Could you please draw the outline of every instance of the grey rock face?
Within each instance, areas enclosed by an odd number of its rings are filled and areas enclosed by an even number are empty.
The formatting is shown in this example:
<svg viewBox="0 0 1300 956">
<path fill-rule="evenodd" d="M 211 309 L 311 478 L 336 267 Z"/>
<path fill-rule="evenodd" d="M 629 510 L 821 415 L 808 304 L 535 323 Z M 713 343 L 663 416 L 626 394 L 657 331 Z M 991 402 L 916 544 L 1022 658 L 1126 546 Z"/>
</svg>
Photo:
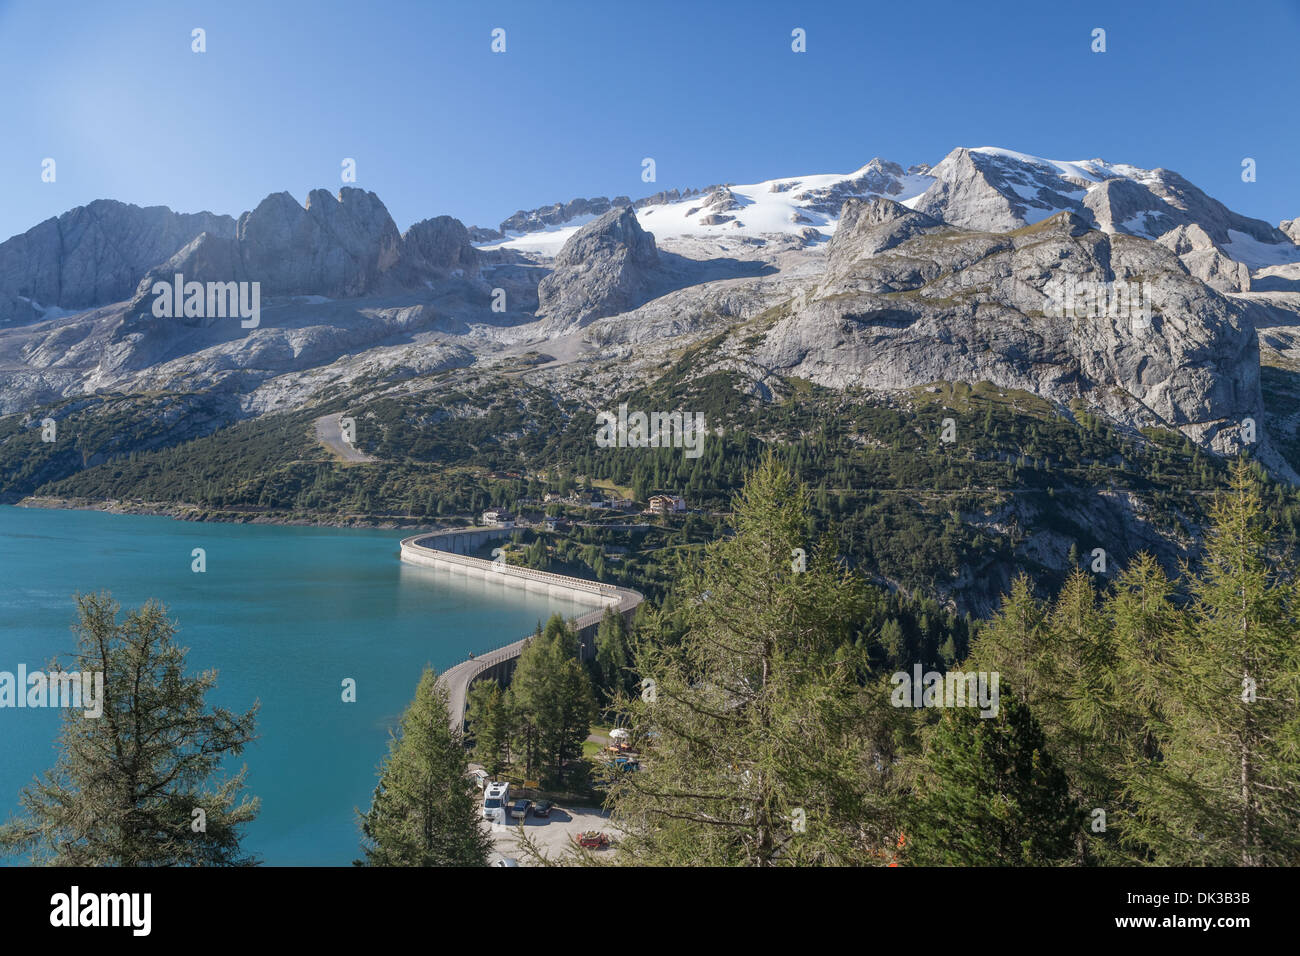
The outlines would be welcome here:
<svg viewBox="0 0 1300 956">
<path fill-rule="evenodd" d="M 100 200 L 68 211 L 0 244 L 0 324 L 36 321 L 51 307 L 76 311 L 129 298 L 141 275 L 152 266 L 165 260 L 205 231 L 213 236 L 232 237 L 236 226 L 232 218 L 209 213 L 179 214 L 161 206 L 143 208 L 109 200 Z"/>
<path fill-rule="evenodd" d="M 323 188 L 311 191 L 304 209 L 287 193 L 272 194 L 240 218 L 237 233 L 241 261 L 249 281 L 261 281 L 263 295 L 316 294 L 332 297 L 360 296 L 379 288 L 381 278 L 398 263 L 400 240 L 398 229 L 376 194 L 345 186 L 336 198 Z M 195 276 L 200 280 L 220 277 Z"/>
<path fill-rule="evenodd" d="M 730 188 L 720 186 L 715 188 L 706 198 L 703 204 L 700 208 L 707 213 L 715 214 L 724 213 L 742 208 L 742 203 Z"/>
<path fill-rule="evenodd" d="M 612 209 L 631 204 L 636 209 L 680 201 L 721 187 L 711 187 L 707 190 L 673 188 L 633 201 L 628 196 L 618 196 L 611 200 L 605 197 L 579 198 L 566 202 L 559 202 L 529 210 L 520 210 L 500 224 L 499 230 L 493 230 L 470 227 L 472 241 L 477 243 L 495 241 L 505 238 L 506 233 L 528 233 L 542 231 L 549 227 L 558 226 L 585 215 L 600 216 Z"/>
<path fill-rule="evenodd" d="M 1067 212 L 1011 235 L 930 230 L 847 265 L 840 249 L 808 305 L 775 325 L 752 358 L 763 366 L 832 387 L 905 388 L 937 381 L 991 382 L 1000 387 L 1025 389 L 1062 404 L 1080 398 L 1125 422 L 1168 425 L 1221 451 L 1235 447 L 1242 419 L 1260 412 L 1258 345 L 1253 328 L 1233 302 L 1186 274 L 1172 251 L 1149 241 L 1088 230 L 1081 217 Z M 1115 282 L 1152 284 L 1153 317 L 1144 324 L 1121 312 L 1082 308 L 1062 315 L 1051 307 L 1052 287 L 1069 278 L 1084 288 L 1105 289 Z M 897 211 L 877 205 L 876 217 L 906 221 Z"/>
<path fill-rule="evenodd" d="M 479 255 L 471 244 L 470 233 L 460 221 L 450 216 L 441 216 L 416 223 L 402 237 L 402 257 L 404 265 L 418 279 L 432 274 L 441 277 L 457 274 L 469 277 L 476 275 L 479 269 Z"/>
<path fill-rule="evenodd" d="M 688 188 L 684 190 L 674 188 L 669 190 L 661 191 L 649 196 L 636 200 L 632 206 L 637 209 L 653 205 L 658 205 L 675 202 L 701 194 L 701 190 Z"/>
<path fill-rule="evenodd" d="M 204 233 L 165 262 L 149 271 L 137 286 L 133 309 L 144 305 L 156 280 L 168 281 L 178 272 L 188 281 L 259 281 L 262 296 L 307 295 L 348 298 L 419 286 L 458 273 L 468 277 L 478 274 L 478 253 L 471 247 L 467 229 L 453 217 L 439 217 L 417 223 L 402 237 L 384 205 L 374 193 L 345 186 L 336 198 L 321 188 L 310 193 L 306 207 L 300 205 L 286 192 L 273 194 L 240 217 L 233 239 Z"/>
<path fill-rule="evenodd" d="M 1270 245 L 1289 241 L 1285 233 L 1267 223 L 1235 213 L 1173 171 L 1160 168 L 1148 171 L 1125 167 L 1123 176 L 1098 159 L 1085 164 L 1092 171 L 1089 175 L 1069 174 L 1050 164 L 959 147 L 929 172 L 937 181 L 914 203 L 915 208 L 958 227 L 1003 233 L 1033 223 L 1062 210 L 1071 210 L 1101 230 L 1155 238 L 1183 225 L 1198 225 L 1220 248 L 1233 240 L 1229 232 L 1237 232 Z"/>
<path fill-rule="evenodd" d="M 611 210 L 570 237 L 554 260 L 554 271 L 538 285 L 539 316 L 579 324 L 640 306 L 652 293 L 660 263 L 653 235 L 640 227 L 631 205 Z"/>
<path fill-rule="evenodd" d="M 929 173 L 937 179 L 914 205 L 915 209 L 955 226 L 993 232 L 1009 231 L 1066 208 L 1079 211 L 1084 193 L 1084 187 L 1065 181 L 1052 170 L 1032 164 L 1008 162 L 963 148 L 953 151 Z"/>
<path fill-rule="evenodd" d="M 1179 226 L 1160 237 L 1157 242 L 1176 253 L 1192 275 L 1219 291 L 1237 293 L 1250 291 L 1251 282 L 1250 269 L 1244 264 L 1233 260 L 1221 252 L 1204 229 L 1197 224 Z"/>
<path fill-rule="evenodd" d="M 944 228 L 943 224 L 925 213 L 917 212 L 888 199 L 878 197 L 865 200 L 853 198 L 843 204 L 837 228 L 828 245 L 828 272 L 843 271 L 849 268 L 859 259 L 873 256 L 926 231 Z"/>
<path fill-rule="evenodd" d="M 559 202 L 532 210 L 520 210 L 500 224 L 499 230 L 502 234 L 510 232 L 527 233 L 544 230 L 549 226 L 556 226 L 584 215 L 602 215 L 612 208 L 629 204 L 631 200 L 625 196 L 617 197 L 612 201 L 602 196 L 588 199 L 578 198 L 566 203 Z"/>
<path fill-rule="evenodd" d="M 1092 214 L 1091 218 L 1101 230 L 1151 236 L 1160 236 L 1182 225 L 1188 225 L 1189 221 L 1143 184 L 1124 178 L 1107 179 L 1089 191 L 1082 201 L 1082 206 Z"/>
<path fill-rule="evenodd" d="M 1300 245 L 1300 219 L 1293 219 L 1291 220 L 1285 220 L 1280 223 L 1280 230 L 1294 242 Z"/>
<path fill-rule="evenodd" d="M 835 183 L 831 187 L 806 189 L 794 194 L 796 199 L 807 200 L 807 208 L 828 215 L 835 216 L 845 202 L 852 198 L 862 198 L 872 195 L 895 196 L 903 191 L 902 179 L 906 174 L 900 165 L 875 157 L 855 177 Z"/>
<path fill-rule="evenodd" d="M 1266 222 L 1241 215 L 1232 211 L 1175 172 L 1166 169 L 1158 168 L 1151 172 L 1150 190 L 1174 209 L 1183 211 L 1186 223 L 1200 225 L 1217 245 L 1230 242 L 1229 230 L 1243 233 L 1261 242 L 1270 243 L 1284 242 L 1287 237 L 1278 229 Z"/>
</svg>

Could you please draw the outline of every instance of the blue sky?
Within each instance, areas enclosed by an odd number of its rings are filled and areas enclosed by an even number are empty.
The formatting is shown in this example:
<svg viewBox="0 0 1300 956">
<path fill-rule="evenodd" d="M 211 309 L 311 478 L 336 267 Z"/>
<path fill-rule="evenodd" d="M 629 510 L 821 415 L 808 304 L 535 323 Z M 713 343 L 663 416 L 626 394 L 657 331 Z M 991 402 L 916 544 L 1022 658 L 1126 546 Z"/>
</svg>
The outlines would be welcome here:
<svg viewBox="0 0 1300 956">
<path fill-rule="evenodd" d="M 996 145 L 1057 159 L 1094 158 L 1175 169 L 1236 210 L 1271 221 L 1300 215 L 1300 2 L 1037 3 L 701 2 L 606 0 L 595 2 L 242 2 L 59 3 L 0 0 L 0 238 L 97 197 L 238 215 L 272 191 L 287 190 L 301 201 L 312 187 L 339 188 L 342 158 L 357 159 L 357 185 L 377 192 L 402 230 L 421 218 L 451 213 L 469 224 L 494 226 L 515 210 L 580 196 L 644 195 L 662 189 L 855 169 L 876 154 L 903 163 L 936 162 L 954 146 Z M 806 29 L 808 53 L 791 53 L 790 31 Z M 1107 30 L 1107 53 L 1090 52 L 1091 30 Z M 207 53 L 191 53 L 193 27 L 207 30 Z M 656 159 L 657 183 L 641 182 L 641 159 Z M 1257 160 L 1257 182 L 1241 182 L 1242 158 Z M 41 161 L 56 159 L 57 182 L 41 182 Z M 506 29 L 506 53 L 489 49 L 494 27 Z"/>
</svg>

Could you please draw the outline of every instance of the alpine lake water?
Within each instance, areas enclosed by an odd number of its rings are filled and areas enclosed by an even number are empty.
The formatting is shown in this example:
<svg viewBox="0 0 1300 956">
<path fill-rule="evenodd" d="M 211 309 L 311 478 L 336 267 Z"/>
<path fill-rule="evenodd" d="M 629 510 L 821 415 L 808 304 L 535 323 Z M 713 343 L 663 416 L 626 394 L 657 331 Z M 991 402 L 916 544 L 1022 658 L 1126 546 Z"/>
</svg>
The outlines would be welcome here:
<svg viewBox="0 0 1300 956">
<path fill-rule="evenodd" d="M 246 791 L 262 800 L 258 818 L 244 830 L 243 847 L 269 865 L 348 865 L 360 855 L 357 811 L 368 807 L 390 734 L 411 699 L 425 663 L 441 671 L 467 657 L 518 639 L 555 612 L 571 618 L 591 608 L 491 581 L 470 581 L 399 561 L 400 531 L 187 522 L 167 518 L 2 506 L 0 518 L 0 671 L 43 670 L 53 657 L 72 667 L 74 593 L 109 590 L 125 612 L 153 598 L 165 604 L 187 654 L 187 673 L 214 668 L 220 673 L 207 703 L 241 711 L 260 701 L 255 740 L 227 771 L 247 764 Z M 0 820 L 19 810 L 19 792 L 54 761 L 56 738 L 64 711 L 56 708 L 0 708 Z M 194 548 L 204 548 L 206 571 L 192 570 Z M 344 702 L 343 681 L 356 680 L 355 702 Z"/>
</svg>

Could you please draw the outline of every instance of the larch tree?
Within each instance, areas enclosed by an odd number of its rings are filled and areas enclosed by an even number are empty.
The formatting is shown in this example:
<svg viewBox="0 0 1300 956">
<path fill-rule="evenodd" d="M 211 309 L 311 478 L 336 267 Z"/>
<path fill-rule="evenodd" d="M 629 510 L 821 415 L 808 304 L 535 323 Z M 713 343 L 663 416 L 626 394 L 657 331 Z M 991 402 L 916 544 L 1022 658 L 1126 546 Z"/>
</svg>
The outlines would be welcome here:
<svg viewBox="0 0 1300 956">
<path fill-rule="evenodd" d="M 223 765 L 254 739 L 256 705 L 242 715 L 207 705 L 205 697 L 216 685 L 216 671 L 185 674 L 186 649 L 174 642 L 176 629 L 163 606 L 152 601 L 118 619 L 120 607 L 107 593 L 77 596 L 75 672 L 102 675 L 102 713 L 96 718 L 76 709 L 64 712 L 55 765 L 20 795 L 23 813 L 0 827 L 0 849 L 9 854 L 28 852 L 37 863 L 73 866 L 222 866 L 255 864 L 258 860 L 241 849 L 241 830 L 257 813 L 258 801 L 244 794 L 244 769 L 222 779 Z"/>
<path fill-rule="evenodd" d="M 827 541 L 813 554 L 805 537 L 809 490 L 769 456 L 751 473 L 733 505 L 734 535 L 710 546 L 697 566 L 685 569 L 678 586 L 682 642 L 668 646 L 636 641 L 634 670 L 643 677 L 640 693 L 619 704 L 646 753 L 642 771 L 618 775 L 609 793 L 613 816 L 625 834 L 620 844 L 621 859 L 633 864 L 751 865 L 872 863 L 879 848 L 898 839 L 892 799 L 893 759 L 885 751 L 893 723 L 903 718 L 879 686 L 860 687 L 854 639 L 864 608 L 863 582 L 840 564 Z"/>
<path fill-rule="evenodd" d="M 1163 718 L 1156 728 L 1158 754 L 1131 783 L 1130 792 L 1138 806 L 1130 831 L 1152 850 L 1154 862 L 1165 865 L 1295 865 L 1300 862 L 1300 611 L 1300 589 L 1293 560 L 1271 553 L 1260 493 L 1244 459 L 1234 465 L 1229 490 L 1216 501 L 1199 570 L 1189 578 L 1190 602 L 1165 663 Z"/>
<path fill-rule="evenodd" d="M 361 820 L 364 865 L 430 867 L 486 865 L 491 847 L 468 776 L 468 763 L 460 732 L 450 726 L 447 691 L 439 684 L 432 668 L 424 669 L 415 697 L 402 718 L 399 732 L 391 734 L 388 754 L 382 764 L 371 807 Z"/>
<path fill-rule="evenodd" d="M 1030 866 L 1057 865 L 1074 861 L 1081 814 L 1069 791 L 1068 778 L 1049 753 L 1046 738 L 1027 703 L 1012 697 L 1001 702 L 996 717 L 985 717 L 975 710 L 956 708 L 945 711 L 930 737 L 914 797 L 909 803 L 905 861 L 916 865 L 967 866 Z"/>
</svg>

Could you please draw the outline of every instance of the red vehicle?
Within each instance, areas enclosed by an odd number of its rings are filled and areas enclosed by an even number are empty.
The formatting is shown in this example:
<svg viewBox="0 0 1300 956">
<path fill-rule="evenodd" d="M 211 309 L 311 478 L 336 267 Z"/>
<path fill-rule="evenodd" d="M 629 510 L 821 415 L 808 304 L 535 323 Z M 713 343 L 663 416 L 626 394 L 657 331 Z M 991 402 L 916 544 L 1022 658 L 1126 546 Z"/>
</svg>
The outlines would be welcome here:
<svg viewBox="0 0 1300 956">
<path fill-rule="evenodd" d="M 575 839 L 579 846 L 586 848 L 599 849 L 607 848 L 610 844 L 608 836 L 602 832 L 596 831 L 586 831 L 576 836 Z"/>
</svg>

